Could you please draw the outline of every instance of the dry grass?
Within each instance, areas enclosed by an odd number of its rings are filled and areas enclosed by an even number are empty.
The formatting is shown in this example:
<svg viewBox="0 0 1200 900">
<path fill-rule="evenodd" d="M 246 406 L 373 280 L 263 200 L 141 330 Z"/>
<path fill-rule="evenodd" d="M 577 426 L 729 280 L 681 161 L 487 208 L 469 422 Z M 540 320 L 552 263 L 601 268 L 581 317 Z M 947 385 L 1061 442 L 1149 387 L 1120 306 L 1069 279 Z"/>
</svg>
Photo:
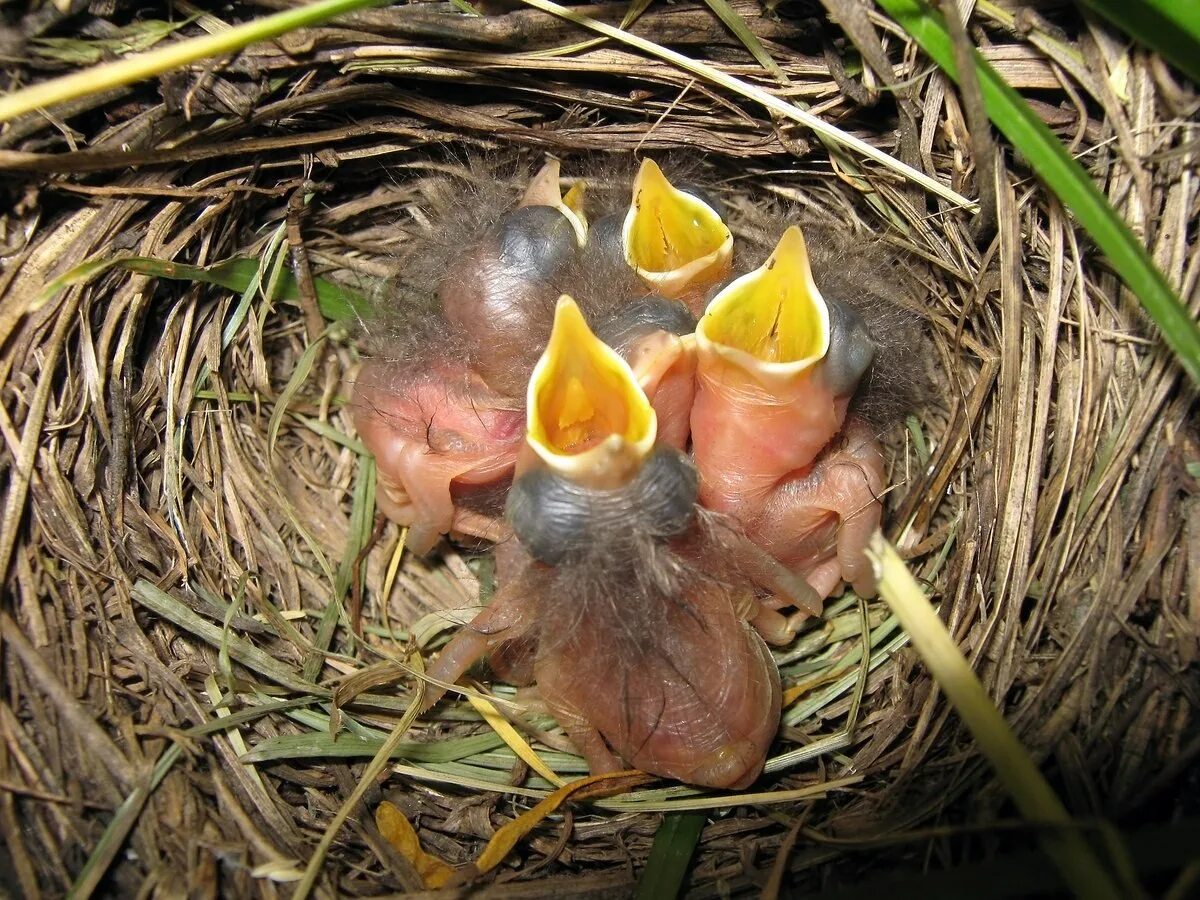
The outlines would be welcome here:
<svg viewBox="0 0 1200 900">
<path fill-rule="evenodd" d="M 315 308 L 113 270 L 35 307 L 47 281 L 86 261 L 125 252 L 199 265 L 246 255 L 290 265 L 301 245 L 313 270 L 361 289 L 381 278 L 415 226 L 422 181 L 471 151 L 579 153 L 697 152 L 728 191 L 791 201 L 882 239 L 909 260 L 923 283 L 935 389 L 911 422 L 895 426 L 891 531 L 941 603 L 941 613 L 1008 719 L 1080 817 L 1106 816 L 1132 828 L 1197 812 L 1200 535 L 1194 393 L 1110 272 L 1018 160 L 1001 153 L 995 178 L 979 177 L 958 93 L 879 18 L 855 26 L 893 71 L 862 74 L 818 7 L 780 5 L 774 17 L 735 3 L 791 82 L 778 92 L 970 196 L 995 196 L 995 228 L 977 243 L 972 216 L 864 164 L 868 182 L 851 180 L 811 138 L 665 64 L 605 42 L 567 56 L 543 54 L 592 37 L 535 10 L 474 19 L 423 4 L 364 13 L 256 48 L 234 59 L 18 121 L 0 133 L 5 195 L 0 303 L 4 493 L 0 548 L 7 589 L 0 656 L 0 876 L 29 896 L 62 894 L 77 877 L 102 891 L 284 896 L 367 762 L 406 707 L 411 678 L 399 664 L 410 629 L 429 640 L 441 627 L 427 613 L 470 607 L 486 575 L 452 551 L 428 561 L 406 556 L 391 593 L 382 590 L 399 534 L 388 524 L 354 575 L 372 533 L 373 468 L 358 454 L 341 400 L 358 355 L 342 327 L 321 342 Z M 847 600 L 834 634 L 809 636 L 784 660 L 785 686 L 813 682 L 786 714 L 777 763 L 758 789 L 810 791 L 813 799 L 776 806 L 745 803 L 711 817 L 688 885 L 696 897 L 759 889 L 776 867 L 788 885 L 831 885 L 911 867 L 977 860 L 1024 843 L 996 822 L 1012 815 L 959 723 L 875 604 L 867 611 L 878 638 L 858 707 L 858 605 Z M 1073 147 L 1194 311 L 1198 299 L 1196 97 L 1167 67 L 1066 7 L 1024 13 L 1019 36 L 1003 6 L 979 2 L 972 25 L 994 63 Z M 410 731 L 396 772 L 366 793 L 370 810 L 384 795 L 417 822 L 428 850 L 467 861 L 538 785 L 463 704 Z M 610 801 L 535 832 L 495 881 L 494 896 L 628 893 L 661 817 Z M 778 87 L 703 5 L 653 5 L 633 30 L 766 88 Z M 360 809 L 333 841 L 322 888 L 375 897 L 417 885 Z M 362 590 L 368 636 L 355 640 L 341 612 Z M 581 771 L 552 735 L 543 757 L 563 776 Z M 105 20 L 84 12 L 57 29 L 66 34 Z M 595 7 L 588 14 L 617 23 L 625 7 Z M 644 809 L 687 792 L 641 794 Z M 36 80 L 45 61 L 13 70 Z M 513 791 L 481 790 L 519 778 Z"/>
</svg>

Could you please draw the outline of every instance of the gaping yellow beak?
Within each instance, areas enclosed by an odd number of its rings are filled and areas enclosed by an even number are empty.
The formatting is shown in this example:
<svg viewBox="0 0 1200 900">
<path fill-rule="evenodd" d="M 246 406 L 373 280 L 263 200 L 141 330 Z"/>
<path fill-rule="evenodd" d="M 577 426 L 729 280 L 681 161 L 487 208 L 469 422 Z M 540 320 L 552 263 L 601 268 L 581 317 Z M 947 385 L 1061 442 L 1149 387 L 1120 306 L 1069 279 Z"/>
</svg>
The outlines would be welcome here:
<svg viewBox="0 0 1200 900">
<path fill-rule="evenodd" d="M 617 487 L 634 475 L 653 447 L 657 433 L 657 417 L 626 360 L 592 334 L 577 305 L 570 297 L 562 296 L 557 305 L 553 329 L 545 351 L 533 370 L 527 394 L 527 443 L 550 468 L 573 481 L 595 487 Z"/>
<path fill-rule="evenodd" d="M 824 357 L 829 348 L 830 326 L 828 307 L 813 279 L 806 245 L 799 227 L 793 226 L 787 230 L 766 262 L 759 268 L 737 279 L 713 298 L 697 327 L 696 338 L 701 351 L 717 353 L 743 368 L 767 378 L 790 378 L 809 369 Z"/>
<path fill-rule="evenodd" d="M 701 292 L 727 275 L 731 267 L 733 241 L 731 233 L 716 211 L 697 197 L 673 187 L 653 161 L 648 159 L 642 163 L 633 187 L 633 200 L 624 222 L 622 238 L 626 261 L 646 283 L 662 295 L 674 299 Z"/>
<path fill-rule="evenodd" d="M 588 225 L 583 209 L 583 199 L 585 191 L 585 181 L 578 180 L 565 196 L 561 194 L 560 179 L 560 163 L 556 160 L 549 160 L 531 180 L 518 206 L 549 206 L 555 208 L 566 217 L 573 227 L 579 246 L 583 246 L 587 241 Z"/>
</svg>

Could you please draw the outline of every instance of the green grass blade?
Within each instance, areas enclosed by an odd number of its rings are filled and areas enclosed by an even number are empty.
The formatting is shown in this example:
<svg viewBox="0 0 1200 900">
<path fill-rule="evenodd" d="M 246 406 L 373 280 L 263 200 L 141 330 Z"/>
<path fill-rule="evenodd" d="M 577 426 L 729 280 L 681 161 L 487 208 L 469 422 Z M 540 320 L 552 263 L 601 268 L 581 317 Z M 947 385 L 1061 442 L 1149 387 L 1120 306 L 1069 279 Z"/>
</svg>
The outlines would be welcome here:
<svg viewBox="0 0 1200 900">
<path fill-rule="evenodd" d="M 239 759 L 244 763 L 261 763 L 302 759 L 327 758 L 359 759 L 373 757 L 384 744 L 385 738 L 366 738 L 346 733 L 333 737 L 326 731 L 278 735 L 260 741 Z M 401 742 L 391 749 L 391 758 L 417 763 L 457 761 L 502 746 L 503 740 L 491 732 L 459 739 L 419 742 Z"/>
<path fill-rule="evenodd" d="M 1022 154 L 1045 183 L 1072 212 L 1158 326 L 1163 337 L 1195 384 L 1200 385 L 1200 329 L 1136 238 L 1087 173 L 1014 89 L 976 52 L 974 58 L 983 99 L 990 119 Z M 877 0 L 940 67 L 957 80 L 951 39 L 941 16 L 918 0 Z"/>
<path fill-rule="evenodd" d="M 91 896 L 123 846 L 126 839 L 136 824 L 146 802 L 182 754 L 183 746 L 177 743 L 169 747 L 158 759 L 148 778 L 136 787 L 115 812 L 67 894 L 71 900 L 82 900 Z"/>
<path fill-rule="evenodd" d="M 352 583 L 355 565 L 366 565 L 359 557 L 370 540 L 373 528 L 375 508 L 376 470 L 374 460 L 368 458 L 360 461 L 353 493 L 349 535 L 342 559 L 333 581 L 333 593 L 322 614 L 313 641 L 314 649 L 306 659 L 302 671 L 305 679 L 316 680 L 324 663 L 324 653 L 330 646 L 339 621 L 345 619 L 344 600 Z"/>
<path fill-rule="evenodd" d="M 261 297 L 269 309 L 274 302 L 275 294 L 270 293 L 272 284 L 278 289 L 278 279 L 271 280 L 270 274 L 279 271 L 287 256 L 283 246 L 286 240 L 286 223 L 281 223 L 268 240 L 263 252 L 254 260 L 254 271 L 249 273 L 249 267 L 244 267 L 247 271 L 240 274 L 249 274 L 245 287 L 234 287 L 241 295 L 237 303 L 229 314 L 222 330 L 221 341 L 222 350 L 228 349 L 243 327 L 256 300 Z M 217 265 L 210 277 L 219 278 L 223 269 L 229 274 L 227 267 L 236 261 L 231 260 Z M 208 382 L 208 372 L 204 377 L 197 379 L 197 384 Z M 264 278 L 268 283 L 264 289 Z M 205 274 L 201 271 L 193 274 Z M 201 281 L 195 277 L 192 281 Z"/>
<path fill-rule="evenodd" d="M 407 710 L 361 774 L 357 785 L 343 803 L 326 828 L 305 869 L 303 875 L 292 894 L 293 900 L 304 900 L 311 893 L 320 874 L 327 853 L 342 826 L 359 805 L 367 791 L 375 784 L 378 777 L 384 771 L 395 748 L 401 744 L 403 737 L 419 714 L 421 690 L 414 690 Z"/>
<path fill-rule="evenodd" d="M 76 66 L 96 64 L 108 58 L 147 50 L 177 30 L 193 22 L 198 17 L 194 15 L 177 22 L 146 20 L 116 29 L 110 36 L 105 38 L 45 37 L 34 38 L 31 42 L 35 53 L 39 56 Z"/>
<path fill-rule="evenodd" d="M 298 394 L 310 374 L 318 355 L 324 350 L 325 336 L 321 336 L 304 350 L 297 362 L 287 383 L 276 400 L 267 431 L 268 457 L 274 457 L 277 451 L 277 442 L 282 422 L 294 397 Z"/>
<path fill-rule="evenodd" d="M 66 101 L 98 93 L 177 69 L 197 61 L 238 51 L 253 43 L 270 39 L 293 30 L 318 24 L 340 15 L 361 9 L 385 4 L 388 0 L 319 0 L 317 2 L 257 19 L 214 34 L 197 37 L 120 60 L 40 83 L 0 98 L 0 123 L 20 115 Z"/>
<path fill-rule="evenodd" d="M 1116 899 L 1128 895 L 1119 890 L 1106 868 L 1083 837 L 1067 811 L 990 698 L 929 601 L 892 546 L 877 532 L 868 551 L 880 580 L 879 593 L 894 612 L 938 684 L 965 723 L 1021 814 L 1031 822 L 1046 826 L 1039 834 L 1043 849 L 1055 863 L 1067 884 L 1078 897 Z"/>
<path fill-rule="evenodd" d="M 669 900 L 678 896 L 683 884 L 686 873 L 707 818 L 704 813 L 685 812 L 666 815 L 655 836 L 645 868 L 639 881 L 635 895 L 636 900 Z"/>
<path fill-rule="evenodd" d="M 1103 17 L 1143 44 L 1161 55 L 1195 81 L 1200 83 L 1200 4 L 1192 0 L 1142 0 L 1138 3 L 1127 0 L 1080 0 L 1081 5 Z"/>
<path fill-rule="evenodd" d="M 184 604 L 146 580 L 138 580 L 132 589 L 131 596 L 141 605 L 216 648 L 227 647 L 230 657 L 248 668 L 290 690 L 305 694 L 328 695 L 328 691 L 298 677 L 292 669 L 238 636 L 224 633 L 221 628 L 203 619 Z"/>
</svg>

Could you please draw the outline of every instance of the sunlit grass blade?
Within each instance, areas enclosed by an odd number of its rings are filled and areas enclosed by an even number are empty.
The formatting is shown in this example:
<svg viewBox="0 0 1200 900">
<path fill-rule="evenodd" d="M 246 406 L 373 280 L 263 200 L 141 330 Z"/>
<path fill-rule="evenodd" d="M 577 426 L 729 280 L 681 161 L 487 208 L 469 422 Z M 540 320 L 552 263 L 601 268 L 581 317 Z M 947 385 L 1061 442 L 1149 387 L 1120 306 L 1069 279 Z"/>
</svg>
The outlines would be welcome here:
<svg viewBox="0 0 1200 900">
<path fill-rule="evenodd" d="M 864 775 L 852 775 L 843 778 L 833 779 L 794 789 L 748 793 L 724 794 L 701 796 L 686 796 L 687 789 L 673 790 L 671 796 L 682 795 L 681 799 L 671 799 L 657 800 L 634 797 L 597 801 L 596 805 L 605 809 L 620 811 L 655 812 L 671 812 L 727 809 L 743 806 L 748 806 L 793 803 L 826 796 L 831 792 L 848 788 L 861 783 Z"/>
<path fill-rule="evenodd" d="M 342 826 L 356 808 L 369 788 L 373 786 L 386 767 L 390 758 L 419 713 L 421 692 L 415 689 L 405 713 L 363 771 L 355 788 L 342 804 L 326 828 L 306 867 L 302 878 L 297 885 L 293 895 L 294 900 L 302 900 L 310 894 L 319 876 L 327 853 Z"/>
<path fill-rule="evenodd" d="M 975 209 L 974 203 L 935 179 L 890 156 L 877 148 L 785 100 L 702 62 L 548 0 L 523 0 L 526 4 L 607 36 L 674 65 L 736 94 L 754 101 L 775 113 L 806 126 L 819 136 L 823 136 L 893 171 L 958 206 Z"/>
<path fill-rule="evenodd" d="M 877 532 L 868 551 L 879 575 L 879 593 L 890 606 L 938 684 L 968 728 L 1022 815 L 1033 823 L 1045 826 L 1039 834 L 1043 849 L 1057 865 L 1065 881 L 1079 898 L 1117 898 L 1128 895 L 1120 890 L 1030 756 L 996 708 L 940 618 L 893 547 Z"/>
<path fill-rule="evenodd" d="M 770 54 L 742 16 L 725 0 L 706 0 L 707 4 L 722 22 L 743 44 L 756 61 L 783 85 L 792 83 L 786 73 Z M 907 232 L 909 226 L 896 211 L 870 184 L 862 175 L 861 169 L 843 146 L 828 136 L 818 133 L 818 138 L 831 156 L 836 166 L 841 168 L 847 178 L 885 218 L 903 232 Z M 807 111 L 808 105 L 796 98 L 795 103 L 800 109 Z"/>
<path fill-rule="evenodd" d="M 1200 385 L 1200 329 L 1166 281 L 1145 250 L 1090 177 L 1028 105 L 978 53 L 974 53 L 975 65 L 987 114 L 1090 235 L 1160 329 L 1162 335 L 1194 382 Z M 951 38 L 940 15 L 917 0 L 878 0 L 930 57 L 953 78 L 957 77 Z"/>
<path fill-rule="evenodd" d="M 638 884 L 635 896 L 638 900 L 668 900 L 679 895 L 690 862 L 707 818 L 702 812 L 668 814 L 656 833 L 646 865 Z"/>
<path fill-rule="evenodd" d="M 1078 0 L 1082 5 L 1100 15 L 1146 46 L 1158 53 L 1200 84 L 1200 4 L 1190 0 L 1142 0 L 1138 3 L 1127 0 Z"/>
<path fill-rule="evenodd" d="M 102 92 L 177 69 L 197 61 L 238 51 L 253 43 L 270 39 L 297 29 L 316 25 L 342 14 L 374 6 L 384 5 L 389 0 L 319 0 L 314 3 L 251 21 L 214 34 L 197 37 L 154 50 L 40 83 L 0 98 L 0 122 L 7 121 L 19 115 L 66 101 Z"/>
<path fill-rule="evenodd" d="M 560 787 L 566 783 L 538 756 L 537 752 L 533 749 L 490 701 L 481 697 L 468 695 L 467 700 L 484 718 L 488 724 L 520 758 L 536 772 L 556 787 Z"/>
<path fill-rule="evenodd" d="M 334 738 L 327 730 L 298 734 L 281 734 L 261 740 L 239 759 L 247 764 L 317 758 L 347 758 L 354 759 L 374 756 L 385 741 L 381 738 L 366 738 L 344 733 Z M 392 748 L 392 757 L 413 762 L 448 762 L 471 756 L 503 745 L 502 739 L 496 733 L 488 732 L 480 735 L 436 741 L 401 743 Z"/>
</svg>

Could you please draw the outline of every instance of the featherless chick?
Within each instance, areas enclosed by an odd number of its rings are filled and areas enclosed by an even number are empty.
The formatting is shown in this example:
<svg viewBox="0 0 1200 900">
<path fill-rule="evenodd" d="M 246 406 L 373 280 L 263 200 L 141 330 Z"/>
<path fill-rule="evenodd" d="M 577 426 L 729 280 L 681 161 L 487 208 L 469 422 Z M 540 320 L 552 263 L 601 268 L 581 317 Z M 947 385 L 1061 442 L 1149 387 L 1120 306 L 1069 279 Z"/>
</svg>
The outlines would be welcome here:
<svg viewBox="0 0 1200 900">
<path fill-rule="evenodd" d="M 443 533 L 497 540 L 506 534 L 498 517 L 524 435 L 523 393 L 531 369 L 549 333 L 555 301 L 574 270 L 587 226 L 578 205 L 581 188 L 561 196 L 558 162 L 550 162 L 533 179 L 514 209 L 510 195 L 502 191 L 459 196 L 440 213 L 427 241 L 418 241 L 406 261 L 412 269 L 401 283 L 405 291 L 382 311 L 381 334 L 371 342 L 377 353 L 364 364 L 353 391 L 352 408 L 357 430 L 378 461 L 380 509 L 409 530 L 408 546 L 417 553 L 426 553 Z"/>
<path fill-rule="evenodd" d="M 691 415 L 693 453 L 700 476 L 700 501 L 705 507 L 738 520 L 748 537 L 797 574 L 803 575 L 821 599 L 847 581 L 863 596 L 874 595 L 874 577 L 864 552 L 869 536 L 879 526 L 885 480 L 883 453 L 870 425 L 847 412 L 859 383 L 872 365 L 878 345 L 865 320 L 852 306 L 822 295 L 813 278 L 807 246 L 799 227 L 791 226 L 761 267 L 734 280 L 712 299 L 697 327 L 697 389 Z"/>
</svg>

